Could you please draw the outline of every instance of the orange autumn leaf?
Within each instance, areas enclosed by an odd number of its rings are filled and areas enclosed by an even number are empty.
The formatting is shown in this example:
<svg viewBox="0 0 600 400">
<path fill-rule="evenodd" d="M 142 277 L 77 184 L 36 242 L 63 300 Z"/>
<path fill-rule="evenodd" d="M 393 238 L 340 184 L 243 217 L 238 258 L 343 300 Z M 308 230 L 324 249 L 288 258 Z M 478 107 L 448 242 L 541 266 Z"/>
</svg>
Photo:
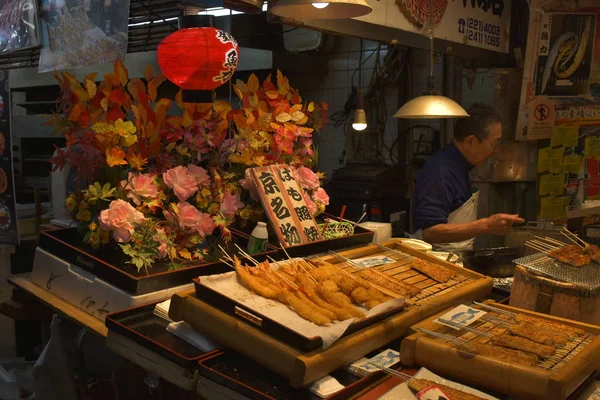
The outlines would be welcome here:
<svg viewBox="0 0 600 400">
<path fill-rule="evenodd" d="M 272 83 L 271 78 L 271 76 L 270 73 L 263 83 L 263 87 L 265 91 L 277 91 L 277 90 L 276 86 Z"/>
<path fill-rule="evenodd" d="M 258 92 L 259 88 L 259 82 L 257 76 L 253 73 L 252 73 L 249 78 L 247 84 L 247 86 L 248 90 L 254 93 Z"/>
<path fill-rule="evenodd" d="M 108 97 L 109 101 L 113 102 L 119 105 L 122 105 L 126 103 L 127 99 L 127 95 L 121 88 L 117 88 L 112 91 Z"/>
<path fill-rule="evenodd" d="M 178 255 L 182 258 L 185 259 L 190 260 L 192 259 L 192 255 L 188 249 L 184 248 L 183 248 L 178 251 Z"/>
<path fill-rule="evenodd" d="M 96 78 L 98 73 L 97 72 L 94 72 L 90 73 L 84 77 L 84 80 L 89 80 L 93 82 L 95 82 Z"/>
<path fill-rule="evenodd" d="M 289 84 L 287 78 L 285 78 L 280 70 L 278 70 L 277 73 L 277 84 L 279 92 L 282 95 L 287 95 L 289 90 Z"/>
<path fill-rule="evenodd" d="M 116 106 L 113 106 L 106 112 L 105 119 L 109 122 L 117 121 L 118 119 L 122 119 L 126 117 L 120 107 Z"/>
<path fill-rule="evenodd" d="M 106 161 L 109 166 L 112 167 L 120 165 L 126 165 L 128 161 L 124 161 L 126 156 L 124 152 L 119 146 L 114 146 L 109 152 L 109 149 L 106 149 Z"/>
<path fill-rule="evenodd" d="M 67 146 L 71 146 L 77 144 L 79 141 L 75 133 L 67 133 L 64 135 L 66 139 L 66 144 Z"/>
<path fill-rule="evenodd" d="M 151 65 L 147 65 L 144 70 L 144 76 L 146 80 L 146 81 L 150 81 L 154 76 L 155 72 L 153 66 Z"/>
<path fill-rule="evenodd" d="M 108 88 L 111 89 L 116 86 L 119 86 L 120 82 L 119 76 L 116 73 L 112 72 L 113 73 L 108 73 L 104 75 L 105 81 L 104 81 Z"/>
<path fill-rule="evenodd" d="M 152 83 L 158 88 L 166 79 L 166 77 L 164 74 L 160 73 L 152 79 Z"/>
<path fill-rule="evenodd" d="M 97 90 L 97 86 L 96 85 L 93 81 L 89 80 L 86 80 L 85 83 L 86 89 L 91 99 L 92 98 L 96 95 Z"/>
<path fill-rule="evenodd" d="M 308 109 L 309 112 L 313 112 L 315 110 L 315 106 L 314 102 L 311 101 L 308 105 L 307 109 Z"/>
<path fill-rule="evenodd" d="M 240 114 L 235 114 L 234 117 L 234 121 L 236 125 L 239 129 L 247 128 L 248 126 L 247 120 L 245 116 Z"/>
<path fill-rule="evenodd" d="M 78 103 L 74 105 L 74 106 L 69 114 L 68 120 L 72 121 L 77 121 L 82 112 L 85 111 L 85 107 L 80 103 Z"/>
<path fill-rule="evenodd" d="M 108 98 L 104 97 L 100 102 L 100 104 L 103 110 L 106 111 L 108 108 Z"/>
<path fill-rule="evenodd" d="M 131 167 L 137 170 L 142 170 L 145 165 L 146 165 L 148 160 L 147 159 L 142 157 L 141 155 L 131 148 L 130 148 L 128 152 L 126 157 L 127 161 Z"/>
<path fill-rule="evenodd" d="M 153 81 L 152 81 L 148 83 L 148 93 L 150 101 L 153 102 L 156 100 L 157 94 L 157 88 Z"/>
<path fill-rule="evenodd" d="M 184 105 L 182 96 L 182 92 L 183 91 L 179 90 L 176 95 L 175 97 L 175 101 L 178 106 L 182 109 L 184 108 Z"/>
<path fill-rule="evenodd" d="M 190 126 L 192 124 L 193 120 L 192 116 L 188 109 L 187 108 L 184 112 L 184 113 L 181 125 L 186 128 Z"/>
<path fill-rule="evenodd" d="M 128 75 L 128 71 L 127 69 L 121 60 L 116 60 L 114 65 L 114 69 L 117 76 L 118 76 L 119 82 L 122 86 L 126 86 L 127 82 L 129 79 Z"/>
<path fill-rule="evenodd" d="M 279 92 L 275 90 L 271 90 L 266 92 L 267 97 L 271 98 L 269 99 L 274 99 L 278 98 L 280 94 Z"/>
</svg>

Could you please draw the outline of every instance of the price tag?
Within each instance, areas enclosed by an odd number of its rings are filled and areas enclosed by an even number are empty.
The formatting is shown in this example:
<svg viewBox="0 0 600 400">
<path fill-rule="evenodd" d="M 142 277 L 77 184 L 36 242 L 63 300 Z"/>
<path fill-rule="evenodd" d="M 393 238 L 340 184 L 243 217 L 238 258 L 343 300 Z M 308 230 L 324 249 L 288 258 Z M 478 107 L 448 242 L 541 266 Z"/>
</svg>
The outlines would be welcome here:
<svg viewBox="0 0 600 400">
<path fill-rule="evenodd" d="M 546 147 L 546 148 L 540 149 L 538 152 L 537 172 L 540 173 L 545 172 L 549 170 L 549 160 L 551 147 Z"/>
<path fill-rule="evenodd" d="M 564 156 L 564 171 L 570 173 L 577 175 L 581 172 L 581 170 L 582 156 L 575 154 L 569 154 L 571 155 Z"/>
<path fill-rule="evenodd" d="M 547 174 L 540 177 L 539 190 L 539 195 L 543 196 L 546 195 L 550 194 L 551 188 L 551 181 L 550 179 L 552 175 L 551 174 Z"/>
<path fill-rule="evenodd" d="M 563 162 L 564 152 L 564 147 L 558 147 L 560 148 L 551 149 L 549 156 L 549 171 L 553 173 L 560 173 L 563 171 L 563 167 L 564 161 Z"/>
<path fill-rule="evenodd" d="M 459 305 L 459 306 L 446 313 L 434 321 L 440 324 L 448 326 L 456 330 L 460 330 L 460 329 L 452 325 L 445 323 L 439 320 L 449 321 L 455 324 L 459 324 L 463 326 L 467 326 L 478 320 L 480 318 L 484 316 L 487 312 L 480 310 L 464 305 Z"/>
</svg>

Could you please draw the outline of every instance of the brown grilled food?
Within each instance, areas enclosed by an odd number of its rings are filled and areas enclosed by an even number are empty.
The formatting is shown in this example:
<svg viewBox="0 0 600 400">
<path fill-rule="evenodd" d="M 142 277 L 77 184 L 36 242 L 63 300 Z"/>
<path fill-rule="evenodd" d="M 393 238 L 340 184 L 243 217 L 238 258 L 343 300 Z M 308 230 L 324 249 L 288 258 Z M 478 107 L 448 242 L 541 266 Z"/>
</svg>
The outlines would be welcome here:
<svg viewBox="0 0 600 400">
<path fill-rule="evenodd" d="M 549 256 L 558 260 L 576 267 L 582 267 L 591 263 L 591 256 L 585 253 L 582 248 L 576 245 L 566 245 L 568 246 L 563 246 L 555 250 L 548 252 Z"/>
<path fill-rule="evenodd" d="M 585 253 L 589 254 L 593 261 L 600 263 L 600 247 L 593 245 L 586 245 L 584 249 Z"/>
<path fill-rule="evenodd" d="M 514 335 L 526 338 L 538 343 L 555 346 L 562 346 L 567 343 L 569 336 L 565 333 L 555 329 L 551 330 L 546 330 L 539 326 L 519 323 L 508 327 L 509 332 Z"/>
<path fill-rule="evenodd" d="M 464 392 L 436 382 L 424 379 L 410 379 L 408 383 L 409 388 L 416 392 L 419 392 L 428 388 L 434 385 L 438 387 L 453 400 L 484 400 L 483 398 L 469 393 Z"/>
<path fill-rule="evenodd" d="M 400 280 L 394 278 L 381 273 L 378 273 L 369 269 L 365 269 L 360 272 L 360 276 L 366 280 L 389 290 L 393 292 L 406 297 L 410 297 L 414 296 L 422 291 L 415 286 L 405 283 Z"/>
<path fill-rule="evenodd" d="M 415 259 L 411 262 L 410 267 L 426 275 L 436 281 L 442 283 L 446 283 L 456 275 L 456 273 L 444 267 L 422 260 Z"/>
<path fill-rule="evenodd" d="M 557 330 L 561 332 L 565 333 L 572 338 L 586 335 L 586 332 L 582 329 L 567 325 L 552 321 L 534 317 L 523 314 L 519 314 L 515 316 L 515 320 L 520 323 L 533 325 L 542 327 L 548 330 Z"/>
<path fill-rule="evenodd" d="M 468 349 L 476 354 L 493 358 L 504 362 L 520 364 L 528 366 L 535 366 L 539 360 L 535 354 L 527 353 L 518 350 L 510 349 L 488 343 L 474 342 L 470 342 L 467 347 Z"/>
<path fill-rule="evenodd" d="M 513 349 L 535 354 L 540 357 L 546 358 L 555 354 L 556 349 L 552 346 L 537 343 L 525 338 L 512 335 L 505 332 L 492 336 L 491 341 L 492 344 Z"/>
</svg>

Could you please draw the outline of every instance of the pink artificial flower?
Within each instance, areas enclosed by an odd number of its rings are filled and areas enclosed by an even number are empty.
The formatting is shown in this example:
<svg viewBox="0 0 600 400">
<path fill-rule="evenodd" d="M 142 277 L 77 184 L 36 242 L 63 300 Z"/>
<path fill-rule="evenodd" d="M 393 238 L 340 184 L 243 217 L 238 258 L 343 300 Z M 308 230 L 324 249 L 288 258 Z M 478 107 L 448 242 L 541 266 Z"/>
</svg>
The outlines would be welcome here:
<svg viewBox="0 0 600 400">
<path fill-rule="evenodd" d="M 158 228 L 156 234 L 153 239 L 160 243 L 157 249 L 159 253 L 158 255 L 158 259 L 163 259 L 167 257 L 168 253 L 168 246 L 166 240 L 166 234 L 164 230 L 165 229 Z"/>
<path fill-rule="evenodd" d="M 232 195 L 231 193 L 226 193 L 224 196 L 223 201 L 220 208 L 220 211 L 225 217 L 234 216 L 237 210 L 242 208 L 246 205 L 240 201 L 240 197 L 238 193 Z"/>
<path fill-rule="evenodd" d="M 328 195 L 324 189 L 323 188 L 319 188 L 313 193 L 312 198 L 315 202 L 320 202 L 326 205 L 329 205 L 329 201 L 330 199 Z"/>
<path fill-rule="evenodd" d="M 184 231 L 197 233 L 203 236 L 212 234 L 216 226 L 210 214 L 202 213 L 195 207 L 184 201 L 177 204 L 179 210 L 178 219 L 179 225 Z"/>
<path fill-rule="evenodd" d="M 159 190 L 154 181 L 155 176 L 150 174 L 134 174 L 130 172 L 127 181 L 122 181 L 121 183 L 127 193 L 127 197 L 131 199 L 137 205 L 141 205 L 144 199 L 154 199 L 158 198 Z"/>
<path fill-rule="evenodd" d="M 246 169 L 244 178 L 239 180 L 240 186 L 244 189 L 249 191 L 250 196 L 253 201 L 257 202 L 260 200 L 258 190 L 255 184 L 250 176 L 249 171 L 250 170 Z"/>
<path fill-rule="evenodd" d="M 99 218 L 100 226 L 105 230 L 112 231 L 114 240 L 119 243 L 128 243 L 131 239 L 131 235 L 135 229 L 135 225 L 141 224 L 145 219 L 143 214 L 137 210 L 129 203 L 123 200 L 119 199 L 111 202 L 108 209 L 102 210 Z"/>
<path fill-rule="evenodd" d="M 297 171 L 299 178 L 302 187 L 308 190 L 312 190 L 317 188 L 321 185 L 317 174 L 310 169 L 306 167 L 299 167 Z"/>
<path fill-rule="evenodd" d="M 182 166 L 178 166 L 163 173 L 163 179 L 167 187 L 171 188 L 180 201 L 184 201 L 197 191 L 197 187 L 196 178 L 190 174 L 187 168 Z"/>
<path fill-rule="evenodd" d="M 304 198 L 306 204 L 309 210 L 310 214 L 314 216 L 318 209 L 317 205 L 316 205 L 310 197 L 311 196 L 306 195 Z"/>
<path fill-rule="evenodd" d="M 210 182 L 210 178 L 206 170 L 203 168 L 196 165 L 191 164 L 187 166 L 188 172 L 191 176 L 193 176 L 196 181 L 198 187 L 204 186 L 208 186 Z"/>
</svg>

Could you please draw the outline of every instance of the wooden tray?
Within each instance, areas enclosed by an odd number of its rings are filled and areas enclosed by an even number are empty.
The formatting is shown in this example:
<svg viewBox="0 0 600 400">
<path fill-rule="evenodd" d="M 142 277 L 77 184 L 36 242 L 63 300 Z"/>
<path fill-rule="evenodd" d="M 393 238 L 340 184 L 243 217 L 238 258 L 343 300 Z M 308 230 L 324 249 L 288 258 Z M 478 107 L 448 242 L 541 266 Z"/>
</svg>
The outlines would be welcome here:
<svg viewBox="0 0 600 400">
<path fill-rule="evenodd" d="M 189 294 L 175 294 L 172 300 L 170 310 L 170 318 L 177 321 L 184 320 L 201 332 L 218 339 L 223 345 L 239 352 L 290 380 L 290 384 L 295 387 L 303 386 L 343 366 L 353 362 L 373 350 L 383 346 L 387 343 L 402 336 L 410 326 L 451 306 L 481 298 L 490 292 L 493 280 L 476 273 L 402 246 L 399 241 L 391 239 L 386 245 L 412 255 L 449 268 L 459 273 L 459 281 L 440 284 L 412 270 L 408 271 L 405 267 L 394 267 L 394 263 L 382 267 L 386 273 L 401 277 L 423 289 L 422 294 L 410 299 L 412 304 L 404 311 L 383 320 L 340 339 L 326 350 L 318 349 L 305 353 L 276 339 L 260 330 L 251 323 L 228 314 Z M 369 245 L 340 253 L 349 259 L 382 253 L 382 249 L 374 245 Z M 339 259 L 333 256 L 323 258 L 333 263 L 341 263 Z"/>
<path fill-rule="evenodd" d="M 522 399 L 532 399 L 565 400 L 593 373 L 600 367 L 600 327 L 537 313 L 488 301 L 489 304 L 507 311 L 530 315 L 578 327 L 588 332 L 589 336 L 579 344 L 568 343 L 569 350 L 556 353 L 563 359 L 559 362 L 543 360 L 534 367 L 505 363 L 486 356 L 472 355 L 441 338 L 435 338 L 424 333 L 416 332 L 415 327 L 468 339 L 474 334 L 458 331 L 432 321 L 450 310 L 446 309 L 439 314 L 411 327 L 413 334 L 402 341 L 401 348 L 401 357 L 403 364 L 424 366 L 436 373 L 467 384 Z"/>
<path fill-rule="evenodd" d="M 142 270 L 138 273 L 133 265 L 125 263 L 126 257 L 118 247 L 107 246 L 96 251 L 82 241 L 82 237 L 75 227 L 41 232 L 38 246 L 69 263 L 76 265 L 113 285 L 134 295 L 144 294 L 189 283 L 192 279 L 200 275 L 210 275 L 232 270 L 222 262 L 217 260 L 190 263 L 184 268 L 172 270 L 170 264 L 165 262 L 157 262 L 147 272 Z M 278 251 L 270 246 L 267 252 L 253 256 L 260 261 L 265 260 L 268 255 L 274 256 Z M 234 234 L 232 241 L 246 248 L 248 238 Z M 232 246 L 228 245 L 232 255 L 238 251 Z"/>
</svg>

